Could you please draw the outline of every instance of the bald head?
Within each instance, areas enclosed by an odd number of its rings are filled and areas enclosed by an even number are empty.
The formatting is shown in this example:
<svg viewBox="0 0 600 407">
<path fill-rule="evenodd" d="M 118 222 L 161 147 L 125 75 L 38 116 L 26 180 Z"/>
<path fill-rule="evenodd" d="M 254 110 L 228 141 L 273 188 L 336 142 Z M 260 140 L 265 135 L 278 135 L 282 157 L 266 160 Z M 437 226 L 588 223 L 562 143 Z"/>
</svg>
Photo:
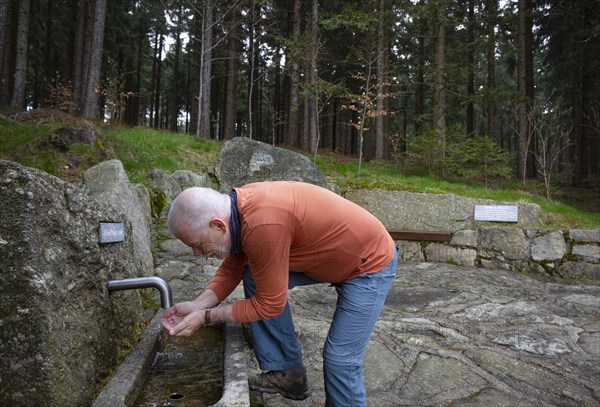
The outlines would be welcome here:
<svg viewBox="0 0 600 407">
<path fill-rule="evenodd" d="M 209 188 L 194 187 L 186 189 L 175 198 L 170 208 L 167 221 L 169 231 L 177 237 L 185 230 L 197 234 L 205 234 L 208 230 L 210 221 L 215 218 L 219 218 L 228 221 L 230 216 L 231 205 L 229 196 Z"/>
</svg>

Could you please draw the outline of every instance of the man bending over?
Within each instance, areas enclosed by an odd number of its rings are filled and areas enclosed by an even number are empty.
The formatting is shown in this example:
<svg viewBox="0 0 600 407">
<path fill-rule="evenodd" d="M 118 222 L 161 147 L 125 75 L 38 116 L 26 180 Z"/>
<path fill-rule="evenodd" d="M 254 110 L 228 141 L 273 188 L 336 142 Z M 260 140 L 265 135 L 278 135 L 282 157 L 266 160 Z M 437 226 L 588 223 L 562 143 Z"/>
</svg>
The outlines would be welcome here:
<svg viewBox="0 0 600 407">
<path fill-rule="evenodd" d="M 366 210 L 326 189 L 306 183 L 278 181 L 250 184 L 233 190 L 229 195 L 206 188 L 192 188 L 184 190 L 174 201 L 168 214 L 168 228 L 173 235 L 192 248 L 194 255 L 216 257 L 224 260 L 207 286 L 195 300 L 176 304 L 164 312 L 161 323 L 167 333 L 174 336 L 190 336 L 198 329 L 213 322 L 249 323 L 255 353 L 261 369 L 266 372 L 249 378 L 250 389 L 268 393 L 279 393 L 288 399 L 303 400 L 309 395 L 301 347 L 297 339 L 287 298 L 289 289 L 295 286 L 322 283 L 333 284 L 338 296 L 335 310 L 323 351 L 324 384 L 326 395 L 326 406 L 366 406 L 366 393 L 362 378 L 362 365 L 364 353 L 397 270 L 397 252 L 393 241 L 383 225 Z M 218 305 L 233 292 L 241 280 L 244 284 L 245 300 Z"/>
</svg>

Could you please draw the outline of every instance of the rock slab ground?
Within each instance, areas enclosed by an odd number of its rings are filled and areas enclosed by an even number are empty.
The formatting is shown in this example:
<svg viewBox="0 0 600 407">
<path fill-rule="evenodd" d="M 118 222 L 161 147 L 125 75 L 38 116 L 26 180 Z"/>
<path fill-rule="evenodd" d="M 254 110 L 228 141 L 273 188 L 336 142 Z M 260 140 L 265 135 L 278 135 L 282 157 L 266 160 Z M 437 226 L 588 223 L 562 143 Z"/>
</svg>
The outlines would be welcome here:
<svg viewBox="0 0 600 407">
<path fill-rule="evenodd" d="M 544 281 L 512 272 L 442 264 L 406 262 L 399 264 L 397 276 L 365 356 L 364 377 L 368 395 L 368 406 L 600 406 L 600 285 L 560 281 Z M 278 395 L 254 394 L 254 405 L 311 407 L 323 405 L 325 397 L 322 381 L 322 349 L 336 301 L 335 288 L 325 285 L 295 288 L 289 294 L 298 335 L 303 346 L 310 384 L 310 397 L 303 401 L 289 401 Z M 162 258 L 157 260 L 156 273 L 170 281 L 176 301 L 190 299 L 205 285 L 218 266 L 218 262 L 191 256 L 189 249 L 165 235 L 159 243 Z M 248 349 L 249 374 L 259 371 L 252 352 Z M 234 295 L 241 296 L 239 289 Z"/>
<path fill-rule="evenodd" d="M 600 406 L 600 287 L 596 285 L 573 284 L 562 281 L 542 281 L 512 272 L 430 263 L 402 263 L 365 356 L 364 373 L 369 406 Z M 314 406 L 324 402 L 322 379 L 321 352 L 336 298 L 334 288 L 323 286 L 318 288 L 303 287 L 292 290 L 290 295 L 297 328 L 305 353 L 311 385 L 311 397 L 301 403 L 287 401 L 279 396 L 265 395 L 264 406 Z"/>
</svg>

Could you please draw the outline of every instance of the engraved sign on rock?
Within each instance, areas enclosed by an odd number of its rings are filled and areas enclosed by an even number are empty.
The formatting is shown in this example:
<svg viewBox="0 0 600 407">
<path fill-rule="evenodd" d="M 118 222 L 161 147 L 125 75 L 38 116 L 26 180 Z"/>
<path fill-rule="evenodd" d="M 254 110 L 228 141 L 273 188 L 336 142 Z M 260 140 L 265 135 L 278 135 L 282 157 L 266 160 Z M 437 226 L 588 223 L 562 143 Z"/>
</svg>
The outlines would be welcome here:
<svg viewBox="0 0 600 407">
<path fill-rule="evenodd" d="M 274 160 L 272 156 L 268 153 L 264 151 L 258 151 L 254 152 L 250 160 L 249 165 L 249 169 L 251 173 L 259 171 L 266 166 L 271 166 L 274 164 Z"/>
<path fill-rule="evenodd" d="M 124 223 L 100 223 L 99 234 L 99 242 L 102 244 L 109 243 L 120 242 L 124 241 L 125 236 L 124 227 Z"/>
</svg>

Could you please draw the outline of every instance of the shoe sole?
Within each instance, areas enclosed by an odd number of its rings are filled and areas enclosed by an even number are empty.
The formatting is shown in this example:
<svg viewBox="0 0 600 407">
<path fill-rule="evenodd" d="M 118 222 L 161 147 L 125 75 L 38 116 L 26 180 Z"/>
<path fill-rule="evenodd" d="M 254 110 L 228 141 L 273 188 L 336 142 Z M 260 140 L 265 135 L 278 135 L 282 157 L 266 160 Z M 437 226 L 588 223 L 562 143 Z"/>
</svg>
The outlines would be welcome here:
<svg viewBox="0 0 600 407">
<path fill-rule="evenodd" d="M 292 394 L 283 392 L 281 389 L 275 388 L 265 388 L 251 385 L 248 387 L 252 390 L 264 393 L 273 394 L 280 394 L 284 397 L 288 399 L 297 400 L 304 400 L 309 397 L 308 391 L 298 394 Z"/>
</svg>

